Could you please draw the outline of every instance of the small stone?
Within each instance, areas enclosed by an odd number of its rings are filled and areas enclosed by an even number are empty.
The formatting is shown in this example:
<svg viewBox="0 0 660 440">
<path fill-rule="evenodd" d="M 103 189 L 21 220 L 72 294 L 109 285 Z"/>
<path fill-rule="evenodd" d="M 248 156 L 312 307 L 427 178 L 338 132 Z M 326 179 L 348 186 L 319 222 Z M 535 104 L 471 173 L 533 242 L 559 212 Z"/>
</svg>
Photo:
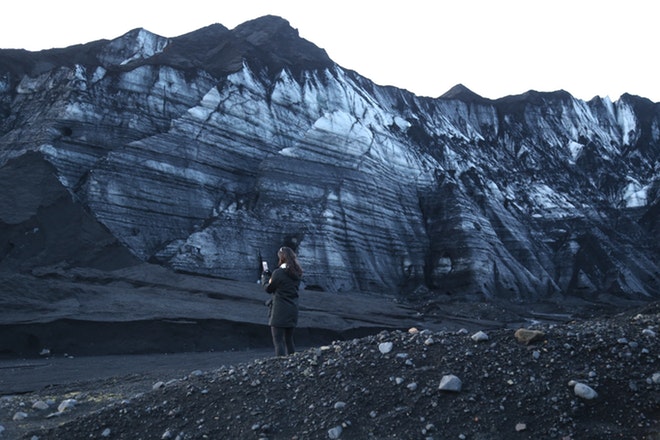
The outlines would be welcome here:
<svg viewBox="0 0 660 440">
<path fill-rule="evenodd" d="M 166 439 L 171 439 L 173 435 L 170 429 L 169 428 L 162 434 L 161 439 L 165 440 Z"/>
<path fill-rule="evenodd" d="M 489 339 L 488 335 L 486 333 L 482 331 L 478 331 L 478 332 L 472 335 L 471 338 L 474 341 L 478 342 L 485 341 Z"/>
<path fill-rule="evenodd" d="M 379 351 L 383 354 L 386 354 L 392 351 L 393 347 L 393 343 L 391 342 L 382 342 L 384 343 L 380 343 L 378 347 Z"/>
<path fill-rule="evenodd" d="M 109 437 L 111 433 L 111 430 L 108 428 L 106 428 L 101 434 L 102 437 Z"/>
<path fill-rule="evenodd" d="M 1 436 L 4 430 L 5 432 L 5 430 L 4 426 L 0 425 L 0 434 Z"/>
<path fill-rule="evenodd" d="M 32 406 L 33 409 L 41 410 L 45 410 L 49 408 L 49 405 L 45 402 L 41 400 L 34 402 L 34 404 Z"/>
<path fill-rule="evenodd" d="M 523 343 L 527 345 L 541 340 L 545 337 L 545 333 L 541 331 L 537 330 L 532 330 L 523 328 L 519 328 L 514 334 L 514 336 L 518 342 Z"/>
<path fill-rule="evenodd" d="M 445 375 L 441 380 L 439 387 L 439 390 L 443 391 L 456 392 L 460 392 L 462 388 L 462 382 L 457 376 L 453 375 Z"/>
<path fill-rule="evenodd" d="M 517 423 L 515 427 L 515 429 L 518 433 L 519 432 L 523 431 L 527 429 L 527 427 L 525 423 Z"/>
<path fill-rule="evenodd" d="M 19 412 L 16 412 L 12 418 L 13 421 L 19 421 L 23 420 L 28 417 L 28 414 L 24 412 Z"/>
<path fill-rule="evenodd" d="M 652 382 L 655 384 L 660 384 L 660 372 L 657 372 L 652 375 Z"/>
<path fill-rule="evenodd" d="M 540 352 L 536 350 L 535 350 L 532 355 L 535 360 L 538 360 L 540 357 Z"/>
<path fill-rule="evenodd" d="M 417 383 L 413 382 L 409 384 L 408 383 L 407 387 L 410 391 L 414 391 L 416 390 L 418 386 Z"/>
<path fill-rule="evenodd" d="M 342 434 L 343 430 L 342 426 L 338 425 L 328 430 L 328 435 L 330 439 L 336 439 L 340 438 L 341 434 Z"/>
<path fill-rule="evenodd" d="M 597 392 L 587 385 L 579 382 L 574 384 L 574 391 L 575 395 L 584 399 L 591 400 L 599 396 L 598 395 Z"/>
<path fill-rule="evenodd" d="M 166 384 L 162 381 L 157 381 L 152 387 L 153 390 L 156 390 L 164 387 L 165 385 Z"/>
<path fill-rule="evenodd" d="M 409 335 L 410 334 L 415 334 L 419 333 L 419 330 L 417 328 L 413 327 L 408 330 Z"/>
<path fill-rule="evenodd" d="M 656 335 L 656 333 L 652 330 L 647 328 L 642 331 L 642 335 L 649 337 L 655 337 Z"/>
<path fill-rule="evenodd" d="M 429 346 L 433 345 L 435 341 L 434 340 L 431 336 L 424 341 L 424 345 Z"/>
<path fill-rule="evenodd" d="M 341 401 L 335 402 L 334 409 L 342 409 L 346 407 L 346 403 Z"/>
</svg>

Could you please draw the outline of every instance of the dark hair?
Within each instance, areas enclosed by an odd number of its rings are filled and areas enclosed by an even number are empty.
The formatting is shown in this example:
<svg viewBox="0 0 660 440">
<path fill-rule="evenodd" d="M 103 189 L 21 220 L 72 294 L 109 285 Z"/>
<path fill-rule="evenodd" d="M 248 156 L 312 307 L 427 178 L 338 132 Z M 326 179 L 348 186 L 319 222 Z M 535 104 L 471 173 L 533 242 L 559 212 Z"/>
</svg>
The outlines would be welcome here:
<svg viewBox="0 0 660 440">
<path fill-rule="evenodd" d="M 288 247 L 281 247 L 277 253 L 279 261 L 278 262 L 278 266 L 286 263 L 286 272 L 290 275 L 298 278 L 302 278 L 303 271 L 297 259 L 296 255 L 292 249 Z"/>
</svg>

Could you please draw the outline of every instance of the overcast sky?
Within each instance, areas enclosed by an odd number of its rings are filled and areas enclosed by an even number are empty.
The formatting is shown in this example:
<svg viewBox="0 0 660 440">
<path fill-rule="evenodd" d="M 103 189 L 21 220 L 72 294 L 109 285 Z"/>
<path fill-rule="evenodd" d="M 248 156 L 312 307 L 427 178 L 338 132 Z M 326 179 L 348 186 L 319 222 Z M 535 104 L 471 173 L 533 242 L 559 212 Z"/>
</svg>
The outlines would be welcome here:
<svg viewBox="0 0 660 440">
<path fill-rule="evenodd" d="M 494 99 L 531 90 L 546 91 L 565 90 L 580 99 L 588 100 L 595 96 L 609 96 L 614 102 L 625 91 L 660 103 L 660 70 L 657 51 L 659 39 L 657 6 L 653 0 L 451 0 L 341 0 L 325 1 L 303 0 L 116 0 L 110 1 L 78 0 L 22 0 L 3 3 L 0 7 L 0 48 L 46 49 L 118 37 L 132 29 L 141 27 L 165 37 L 174 37 L 217 22 L 231 29 L 245 21 L 269 14 L 284 17 L 306 39 L 324 49 L 335 62 L 380 84 L 401 87 L 419 95 L 437 97 L 460 82 L 481 96 Z"/>
</svg>

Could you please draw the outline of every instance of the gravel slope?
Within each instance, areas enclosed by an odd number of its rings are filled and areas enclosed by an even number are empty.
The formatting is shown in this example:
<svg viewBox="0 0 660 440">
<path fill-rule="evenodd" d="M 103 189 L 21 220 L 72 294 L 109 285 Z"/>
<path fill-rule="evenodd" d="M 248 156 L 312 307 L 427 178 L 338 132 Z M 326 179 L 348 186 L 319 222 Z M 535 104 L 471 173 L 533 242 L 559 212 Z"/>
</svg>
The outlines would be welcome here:
<svg viewBox="0 0 660 440">
<path fill-rule="evenodd" d="M 267 357 L 205 371 L 193 371 L 174 379 L 152 377 L 148 373 L 81 384 L 74 389 L 66 387 L 2 399 L 2 425 L 17 438 L 64 439 L 112 438 L 121 439 L 329 439 L 541 439 L 546 438 L 569 439 L 660 439 L 660 358 L 658 333 L 660 329 L 660 304 L 655 303 L 636 310 L 606 317 L 555 324 L 534 324 L 527 327 L 544 333 L 542 338 L 529 344 L 517 341 L 513 329 L 484 330 L 487 340 L 475 341 L 477 331 L 384 331 L 371 336 L 314 347 L 284 358 Z M 440 390 L 446 376 L 456 376 L 461 382 L 460 391 Z M 64 399 L 75 399 L 75 404 L 57 416 L 47 418 Z M 34 401 L 52 399 L 53 405 L 45 410 L 31 409 Z M 28 414 L 24 421 L 4 421 L 16 410 Z M 577 393 L 592 390 L 598 396 Z M 45 429 L 34 429 L 39 424 L 45 425 Z"/>
</svg>

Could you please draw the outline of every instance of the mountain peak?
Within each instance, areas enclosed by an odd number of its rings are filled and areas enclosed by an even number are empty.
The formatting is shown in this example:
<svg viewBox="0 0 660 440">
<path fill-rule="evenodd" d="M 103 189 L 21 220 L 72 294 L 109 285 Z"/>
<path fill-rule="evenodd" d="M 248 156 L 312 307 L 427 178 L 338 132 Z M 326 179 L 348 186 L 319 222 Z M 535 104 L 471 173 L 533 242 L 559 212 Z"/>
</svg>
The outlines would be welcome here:
<svg viewBox="0 0 660 440">
<path fill-rule="evenodd" d="M 457 84 L 449 90 L 439 97 L 439 99 L 450 99 L 463 101 L 468 102 L 487 102 L 489 99 L 484 98 L 472 91 L 468 88 L 462 84 Z"/>
</svg>

